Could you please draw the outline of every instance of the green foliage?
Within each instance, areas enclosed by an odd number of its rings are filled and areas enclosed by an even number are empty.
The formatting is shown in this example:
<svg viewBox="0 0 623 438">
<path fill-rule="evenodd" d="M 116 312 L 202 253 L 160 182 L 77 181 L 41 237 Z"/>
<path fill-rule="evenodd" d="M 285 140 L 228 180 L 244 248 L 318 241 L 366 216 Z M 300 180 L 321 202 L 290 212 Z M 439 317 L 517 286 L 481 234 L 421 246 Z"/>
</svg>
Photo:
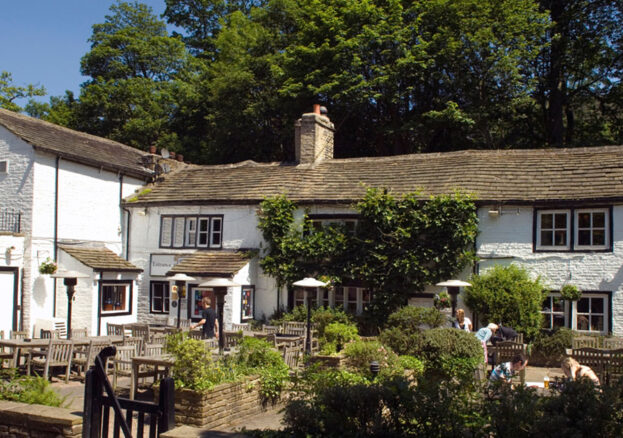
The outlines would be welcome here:
<svg viewBox="0 0 623 438">
<path fill-rule="evenodd" d="M 325 330 L 324 337 L 320 339 L 321 349 L 323 354 L 330 354 L 341 351 L 347 343 L 358 338 L 358 331 L 356 325 L 352 324 L 346 324 L 338 322 L 333 322 L 326 326 Z"/>
<path fill-rule="evenodd" d="M 51 388 L 48 380 L 38 376 L 19 376 L 16 369 L 9 369 L 0 371 L 0 400 L 8 400 L 23 403 L 60 407 L 65 404 L 66 397 L 61 397 Z"/>
<path fill-rule="evenodd" d="M 451 307 L 451 299 L 447 291 L 443 291 L 438 294 L 435 295 L 433 301 L 434 307 L 441 310 L 441 309 L 445 309 Z"/>
<path fill-rule="evenodd" d="M 418 349 L 418 339 L 417 334 L 424 329 L 441 327 L 446 321 L 445 316 L 437 309 L 433 307 L 429 308 L 410 306 L 406 306 L 397 310 L 389 316 L 384 330 L 381 332 L 380 337 L 382 343 L 389 346 L 399 354 L 410 354 Z"/>
<path fill-rule="evenodd" d="M 534 338 L 531 349 L 531 360 L 535 359 L 534 362 L 542 363 L 548 366 L 559 366 L 562 359 L 565 355 L 565 350 L 572 347 L 573 337 L 574 335 L 572 330 L 567 328 L 560 328 L 552 332 L 542 331 Z"/>
<path fill-rule="evenodd" d="M 21 112 L 22 108 L 14 102 L 16 99 L 31 98 L 35 96 L 44 96 L 46 93 L 44 86 L 36 86 L 31 84 L 24 86 L 18 86 L 13 84 L 12 73 L 5 71 L 0 71 L 0 107 L 15 112 Z"/>
<path fill-rule="evenodd" d="M 476 312 L 483 321 L 499 322 L 514 328 L 517 332 L 522 332 L 530 339 L 537 335 L 542 326 L 542 317 L 541 310 L 543 301 L 547 294 L 546 289 L 539 278 L 532 280 L 526 270 L 515 265 L 504 266 L 498 265 L 481 275 L 474 275 L 469 282 L 473 285 L 465 289 L 465 304 Z"/>
<path fill-rule="evenodd" d="M 414 367 L 410 370 L 417 372 L 420 364 L 417 359 L 413 358 L 402 361 L 391 349 L 387 348 L 377 341 L 363 341 L 359 340 L 347 344 L 344 350 L 344 354 L 347 359 L 346 363 L 349 370 L 362 375 L 369 379 L 373 377 L 370 371 L 370 362 L 377 361 L 380 367 L 379 378 L 385 379 L 391 376 L 403 375 L 405 368 L 403 362 Z"/>
<path fill-rule="evenodd" d="M 576 286 L 571 284 L 566 284 L 560 289 L 561 298 L 565 300 L 572 301 L 576 301 L 580 299 L 582 295 L 582 291 Z"/>
<path fill-rule="evenodd" d="M 335 308 L 325 307 L 311 308 L 311 321 L 315 326 L 319 337 L 324 337 L 326 327 L 333 322 L 337 322 L 345 324 L 353 324 L 354 319 L 352 315 L 347 313 L 340 307 Z M 283 313 L 277 318 L 271 319 L 271 324 L 278 324 L 284 321 L 288 321 L 305 322 L 307 319 L 307 310 L 305 306 L 300 305 L 294 307 L 291 311 Z"/>
</svg>

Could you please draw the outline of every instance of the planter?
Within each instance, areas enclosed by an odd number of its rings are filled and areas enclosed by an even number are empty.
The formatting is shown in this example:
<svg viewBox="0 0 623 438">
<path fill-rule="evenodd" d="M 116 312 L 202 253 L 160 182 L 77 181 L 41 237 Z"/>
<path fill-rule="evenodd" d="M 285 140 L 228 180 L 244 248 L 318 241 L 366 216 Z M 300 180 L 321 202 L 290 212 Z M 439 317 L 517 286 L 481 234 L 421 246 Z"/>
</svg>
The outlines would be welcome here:
<svg viewBox="0 0 623 438">
<path fill-rule="evenodd" d="M 342 353 L 337 355 L 320 355 L 310 356 L 308 360 L 312 364 L 320 364 L 321 367 L 326 368 L 330 368 L 339 369 L 343 368 L 345 364 L 346 358 Z"/>
<path fill-rule="evenodd" d="M 272 406 L 263 406 L 259 392 L 259 377 L 253 376 L 239 382 L 221 384 L 210 390 L 200 392 L 183 388 L 175 388 L 175 420 L 177 425 L 181 424 L 213 429 L 233 424 L 235 422 L 239 422 L 241 418 L 260 414 Z M 154 386 L 155 399 L 158 400 L 158 387 Z"/>
</svg>

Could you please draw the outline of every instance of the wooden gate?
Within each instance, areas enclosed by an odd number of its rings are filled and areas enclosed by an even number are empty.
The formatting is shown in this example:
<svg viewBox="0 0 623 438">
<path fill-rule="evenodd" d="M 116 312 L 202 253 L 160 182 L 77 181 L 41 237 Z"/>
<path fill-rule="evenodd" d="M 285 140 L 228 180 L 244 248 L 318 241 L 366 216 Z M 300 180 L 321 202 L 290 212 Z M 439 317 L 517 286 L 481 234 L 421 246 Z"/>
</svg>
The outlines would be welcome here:
<svg viewBox="0 0 623 438">
<path fill-rule="evenodd" d="M 108 359 L 116 354 L 116 348 L 112 346 L 104 349 L 97 355 L 94 366 L 86 373 L 84 400 L 83 438 L 105 438 L 109 435 L 112 407 L 113 437 L 118 438 L 121 430 L 126 438 L 135 437 L 142 438 L 147 431 L 150 438 L 154 438 L 175 426 L 174 411 L 174 381 L 170 378 L 163 379 L 160 384 L 160 394 L 159 403 L 139 401 L 116 397 L 106 374 L 104 365 Z M 137 413 L 136 435 L 132 435 L 132 425 L 134 413 Z"/>
</svg>

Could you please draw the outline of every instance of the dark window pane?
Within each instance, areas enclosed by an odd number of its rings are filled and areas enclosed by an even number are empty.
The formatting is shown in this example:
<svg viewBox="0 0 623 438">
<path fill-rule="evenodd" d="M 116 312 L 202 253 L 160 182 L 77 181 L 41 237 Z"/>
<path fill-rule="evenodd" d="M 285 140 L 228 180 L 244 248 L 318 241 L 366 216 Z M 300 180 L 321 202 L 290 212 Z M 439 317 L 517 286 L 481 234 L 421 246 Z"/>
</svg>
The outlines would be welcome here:
<svg viewBox="0 0 623 438">
<path fill-rule="evenodd" d="M 596 313 L 603 314 L 604 308 L 604 300 L 599 298 L 595 298 L 591 299 L 591 313 Z"/>
<path fill-rule="evenodd" d="M 565 246 L 567 245 L 567 241 L 566 239 L 567 235 L 566 231 L 555 231 L 555 245 L 558 246 Z"/>
<path fill-rule="evenodd" d="M 587 298 L 581 298 L 581 299 L 577 301 L 577 311 L 583 313 L 588 313 L 589 309 L 589 299 Z"/>
<path fill-rule="evenodd" d="M 545 311 L 550 311 L 551 309 L 551 297 L 546 297 L 548 298 L 545 298 L 542 304 L 542 310 Z"/>
<path fill-rule="evenodd" d="M 598 228 L 605 228 L 605 213 L 599 212 L 595 213 L 593 213 L 593 227 Z"/>
<path fill-rule="evenodd" d="M 219 246 L 221 243 L 221 235 L 219 234 L 213 234 L 212 237 L 212 246 Z"/>
<path fill-rule="evenodd" d="M 567 214 L 563 213 L 557 213 L 555 216 L 555 228 L 560 229 L 566 229 L 567 225 Z"/>
<path fill-rule="evenodd" d="M 558 297 L 554 297 L 552 298 L 553 302 L 553 308 L 552 310 L 556 312 L 562 312 L 564 309 L 564 300 Z"/>
<path fill-rule="evenodd" d="M 551 314 L 545 314 L 543 320 L 542 324 L 542 328 L 547 329 L 552 329 Z"/>
<path fill-rule="evenodd" d="M 200 219 L 199 226 L 199 230 L 202 232 L 207 232 L 208 228 L 208 219 Z"/>
<path fill-rule="evenodd" d="M 541 228 L 546 229 L 552 229 L 553 227 L 553 215 L 551 214 L 542 214 L 541 217 Z"/>
<path fill-rule="evenodd" d="M 551 328 L 564 327 L 564 315 L 556 314 L 554 314 L 553 317 L 553 327 Z"/>
<path fill-rule="evenodd" d="M 590 221 L 590 217 L 591 217 L 590 213 L 579 213 L 578 216 L 578 226 L 581 228 L 590 228 L 591 224 Z"/>
<path fill-rule="evenodd" d="M 588 330 L 589 328 L 588 318 L 584 315 L 578 315 L 576 321 L 576 326 L 578 330 Z"/>
<path fill-rule="evenodd" d="M 212 224 L 213 228 L 213 232 L 217 232 L 221 231 L 221 220 L 219 219 L 214 219 Z"/>
<path fill-rule="evenodd" d="M 546 246 L 552 246 L 553 244 L 552 233 L 548 231 L 542 231 L 541 234 L 541 245 Z"/>
<path fill-rule="evenodd" d="M 595 245 L 605 245 L 606 241 L 605 240 L 605 235 L 604 231 L 600 230 L 595 230 L 593 233 L 593 240 L 592 244 Z"/>
<path fill-rule="evenodd" d="M 603 331 L 603 317 L 601 316 L 592 316 L 591 319 L 591 325 L 590 329 L 593 331 Z"/>
<path fill-rule="evenodd" d="M 591 241 L 590 238 L 591 234 L 589 230 L 582 230 L 578 231 L 578 245 L 591 245 Z"/>
</svg>

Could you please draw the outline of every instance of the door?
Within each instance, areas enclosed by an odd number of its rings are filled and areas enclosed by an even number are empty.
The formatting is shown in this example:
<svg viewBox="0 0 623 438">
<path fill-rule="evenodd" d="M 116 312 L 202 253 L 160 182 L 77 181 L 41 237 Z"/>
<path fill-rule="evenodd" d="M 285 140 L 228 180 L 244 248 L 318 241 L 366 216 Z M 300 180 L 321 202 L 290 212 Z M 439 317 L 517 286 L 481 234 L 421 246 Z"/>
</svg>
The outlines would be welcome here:
<svg viewBox="0 0 623 438">
<path fill-rule="evenodd" d="M 9 331 L 18 329 L 18 292 L 19 268 L 15 267 L 0 267 L 0 330 L 4 330 L 5 337 L 9 337 Z"/>
</svg>

